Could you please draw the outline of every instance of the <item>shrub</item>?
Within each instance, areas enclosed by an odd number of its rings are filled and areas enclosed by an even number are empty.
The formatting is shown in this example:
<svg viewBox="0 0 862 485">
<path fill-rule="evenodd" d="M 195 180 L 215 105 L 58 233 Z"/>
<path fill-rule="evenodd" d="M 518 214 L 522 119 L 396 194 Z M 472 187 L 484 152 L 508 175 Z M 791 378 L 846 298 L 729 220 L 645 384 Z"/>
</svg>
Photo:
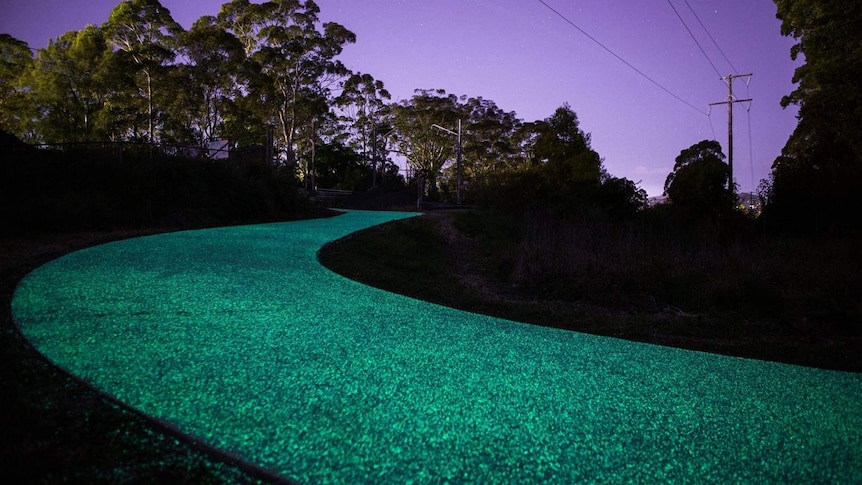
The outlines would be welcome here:
<svg viewBox="0 0 862 485">
<path fill-rule="evenodd" d="M 166 155 L 152 147 L 140 146 L 103 148 L 84 146 L 64 150 L 24 149 L 6 150 L 4 166 L 2 210 L 6 231 L 157 226 L 173 226 L 179 224 L 225 224 L 294 218 L 301 207 L 292 173 L 282 167 L 273 167 L 260 162 L 237 163 L 225 160 L 190 159 Z"/>
</svg>

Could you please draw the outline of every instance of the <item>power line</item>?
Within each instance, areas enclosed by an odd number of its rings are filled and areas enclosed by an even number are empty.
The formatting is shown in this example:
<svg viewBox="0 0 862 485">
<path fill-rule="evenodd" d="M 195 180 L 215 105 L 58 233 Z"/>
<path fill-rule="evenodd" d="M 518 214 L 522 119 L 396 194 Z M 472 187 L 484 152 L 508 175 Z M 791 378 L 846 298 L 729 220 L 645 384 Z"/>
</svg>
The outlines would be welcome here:
<svg viewBox="0 0 862 485">
<path fill-rule="evenodd" d="M 712 105 L 727 104 L 728 108 L 728 163 L 730 175 L 729 174 L 728 188 L 733 195 L 734 189 L 733 166 L 733 104 L 739 102 L 751 102 L 752 98 L 744 99 L 736 99 L 733 95 L 733 80 L 736 78 L 744 78 L 748 87 L 752 74 L 733 75 L 733 74 L 722 77 L 720 72 L 686 23 L 682 16 L 670 0 L 666 1 L 679 19 L 714 71 L 719 75 L 720 79 L 727 82 L 728 86 L 728 96 L 726 101 L 714 103 L 710 103 L 710 109 Z M 683 0 L 708 36 L 730 66 L 736 74 L 736 69 L 718 45 L 714 38 L 697 15 L 687 0 Z M 749 135 L 749 158 L 751 171 L 752 183 L 753 185 L 753 162 L 751 136 L 750 116 L 747 124 Z M 750 104 L 746 110 L 750 111 Z"/>
<path fill-rule="evenodd" d="M 692 39 L 698 47 L 710 65 L 719 77 L 720 79 L 722 76 L 720 72 L 709 57 L 702 46 L 693 33 L 687 25 L 685 21 L 676 8 L 672 3 L 671 0 L 667 0 L 668 4 L 682 23 Z"/>
<path fill-rule="evenodd" d="M 687 0 L 683 0 L 689 10 L 713 44 L 736 75 L 729 75 L 721 78 L 727 81 L 729 93 L 727 102 L 711 103 L 710 107 L 716 104 L 728 104 L 728 162 L 730 169 L 730 177 L 729 188 L 733 191 L 733 163 L 732 104 L 736 102 L 748 102 L 746 108 L 748 137 L 749 161 L 752 190 L 755 190 L 754 183 L 754 169 L 752 133 L 750 115 L 751 103 L 752 99 L 735 99 L 732 95 L 732 85 L 733 79 L 742 77 L 745 81 L 747 92 L 750 96 L 749 86 L 751 79 L 751 74 L 738 75 L 738 71 L 725 53 Z M 666 0 L 683 23 L 693 39 L 716 72 L 720 75 L 714 64 L 704 50 L 671 2 L 671 0 Z"/>
<path fill-rule="evenodd" d="M 685 4 L 689 9 L 704 31 L 713 43 L 713 44 L 734 72 L 738 74 L 738 71 L 735 67 L 731 62 L 728 57 L 720 47 L 715 39 L 711 34 L 694 10 L 689 3 L 688 0 L 684 0 Z"/>
<path fill-rule="evenodd" d="M 610 49 L 581 28 L 568 18 L 543 0 L 537 0 L 571 26 L 580 32 L 596 44 L 616 58 L 628 67 L 668 94 L 702 115 L 706 115 L 707 113 L 693 105 L 663 86 Z"/>
</svg>

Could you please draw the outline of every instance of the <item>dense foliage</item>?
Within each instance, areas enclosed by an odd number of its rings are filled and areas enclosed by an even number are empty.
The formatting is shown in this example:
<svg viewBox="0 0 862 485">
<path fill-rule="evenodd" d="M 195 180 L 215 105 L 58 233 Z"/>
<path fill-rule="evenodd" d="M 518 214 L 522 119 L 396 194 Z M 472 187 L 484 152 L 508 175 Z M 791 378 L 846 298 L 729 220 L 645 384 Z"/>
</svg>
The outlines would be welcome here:
<svg viewBox="0 0 862 485">
<path fill-rule="evenodd" d="M 284 167 L 268 165 L 258 160 L 247 160 L 241 163 L 225 160 L 192 159 L 166 155 L 147 145 L 106 145 L 98 149 L 91 146 L 61 150 L 38 150 L 24 144 L 8 134 L 0 132 L 0 217 L 4 222 L 1 232 L 11 234 L 26 231 L 198 226 L 275 221 L 295 218 L 310 213 L 310 208 L 298 197 L 292 172 Z"/>
<path fill-rule="evenodd" d="M 796 89 L 782 99 L 782 105 L 799 105 L 798 125 L 774 164 L 770 180 L 763 187 L 768 203 L 765 214 L 768 221 L 777 226 L 810 232 L 858 230 L 862 225 L 862 216 L 856 208 L 858 188 L 862 182 L 862 91 L 859 80 L 862 75 L 862 5 L 858 2 L 844 2 L 821 0 L 776 0 L 777 16 L 782 22 L 781 33 L 799 40 L 790 50 L 793 60 L 803 56 L 805 63 L 796 70 L 793 80 L 797 83 Z"/>
<path fill-rule="evenodd" d="M 223 4 L 217 15 L 200 17 L 186 32 L 157 0 L 127 0 L 116 5 L 106 22 L 63 34 L 33 55 L 25 42 L 0 34 L 0 128 L 29 143 L 130 142 L 178 143 L 204 147 L 212 140 L 229 140 L 234 147 L 255 147 L 271 139 L 276 160 L 289 168 L 308 190 L 323 186 L 361 190 L 382 185 L 398 187 L 405 176 L 417 189 L 418 197 L 452 202 L 457 192 L 467 203 L 529 210 L 538 206 L 565 216 L 601 213 L 616 218 L 626 218 L 646 206 L 645 193 L 632 181 L 607 174 L 572 108 L 565 104 L 546 119 L 528 122 L 480 97 L 457 96 L 441 90 L 419 89 L 411 98 L 392 103 L 383 83 L 368 74 L 351 72 L 337 59 L 345 46 L 356 41 L 356 36 L 342 24 L 319 21 L 319 7 L 311 0 L 273 0 L 262 3 L 234 0 Z M 811 0 L 775 0 L 783 34 L 799 39 L 790 56 L 806 60 L 794 75 L 798 87 L 781 102 L 799 105 L 799 123 L 762 187 L 767 225 L 817 231 L 862 227 L 862 217 L 854 209 L 855 189 L 862 182 L 860 118 L 862 114 L 862 93 L 856 80 L 862 75 L 862 12 L 857 4 Z M 664 188 L 673 204 L 697 214 L 715 213 L 732 205 L 731 192 L 721 188 L 725 180 L 723 156 L 716 142 L 702 142 L 682 152 Z M 395 160 L 407 161 L 407 173 L 399 173 Z"/>
<path fill-rule="evenodd" d="M 355 42 L 356 36 L 341 24 L 319 22 L 319 7 L 311 0 L 274 0 L 258 4 L 237 0 L 224 4 L 216 16 L 203 16 L 186 32 L 157 0 L 131 0 L 118 3 L 105 23 L 64 34 L 32 56 L 27 45 L 9 36 L 0 37 L 0 90 L 0 128 L 29 143 L 126 142 L 170 143 L 204 147 L 212 140 L 229 140 L 232 147 L 247 148 L 273 143 L 275 159 L 292 170 L 305 188 L 329 187 L 362 190 L 373 187 L 398 188 L 405 174 L 418 190 L 417 197 L 454 202 L 456 193 L 463 193 L 465 202 L 489 201 L 487 195 L 516 179 L 527 185 L 531 176 L 544 180 L 536 187 L 543 200 L 560 205 L 595 199 L 612 212 L 635 210 L 644 204 L 644 195 L 631 180 L 610 178 L 602 169 L 600 156 L 589 147 L 589 136 L 581 133 L 575 113 L 567 104 L 546 120 L 527 123 L 482 97 L 457 96 L 441 90 L 417 90 L 414 97 L 393 103 L 382 82 L 368 74 L 351 72 L 337 59 L 345 45 Z M 399 173 L 394 157 L 407 161 L 407 174 Z M 458 150 L 461 154 L 461 171 L 455 169 Z"/>
<path fill-rule="evenodd" d="M 396 188 L 403 183 L 392 155 L 405 157 L 420 195 L 454 200 L 456 138 L 432 125 L 455 131 L 460 120 L 464 201 L 496 209 L 484 214 L 459 214 L 458 231 L 438 233 L 428 218 L 415 218 L 402 227 L 386 226 L 374 245 L 363 234 L 349 239 L 345 262 L 367 266 L 363 274 L 420 297 L 514 318 L 669 345 L 855 371 L 860 370 L 858 241 L 760 237 L 714 224 L 709 211 L 726 205 L 724 157 L 714 141 L 683 149 L 665 188 L 673 202 L 644 211 L 647 195 L 632 181 L 607 174 L 572 108 L 565 104 L 544 120 L 525 122 L 486 99 L 419 89 L 414 97 L 391 105 L 384 84 L 368 74 L 351 73 L 337 60 L 339 52 L 356 37 L 340 24 L 320 24 L 317 5 L 311 0 L 229 1 L 216 16 L 204 16 L 184 32 L 156 0 L 133 0 L 120 3 L 105 24 L 63 34 L 33 54 L 25 43 L 0 33 L 0 232 L 147 227 L 171 228 L 280 219 L 297 216 L 296 177 L 304 185 L 360 190 L 372 187 Z M 800 105 L 799 123 L 763 188 L 768 226 L 817 230 L 860 226 L 854 191 L 860 182 L 860 75 L 862 71 L 862 12 L 857 1 L 776 0 L 783 33 L 800 39 L 791 56 L 807 60 L 794 76 L 799 86 L 782 103 Z M 69 398 L 70 383 L 41 368 L 28 345 L 15 341 L 20 351 L 8 353 L 4 377 L 16 407 L 7 414 L 8 450 L 33 477 L 101 479 L 157 476 L 164 481 L 209 482 L 217 479 L 182 451 L 164 456 L 176 442 L 143 425 L 116 418 L 115 405 Z M 176 157 L 135 142 L 180 143 L 203 147 L 213 139 L 226 139 L 253 155 L 241 163 Z M 39 248 L 26 267 L 5 273 L 7 297 L 21 277 L 55 253 Z M 85 149 L 35 150 L 15 138 L 31 143 L 100 142 Z M 264 164 L 260 146 L 271 129 L 278 165 Z M 704 210 L 693 217 L 680 217 L 679 206 Z M 52 232 L 45 239 L 55 246 L 69 244 Z M 44 467 L 46 455 L 61 458 Z"/>
<path fill-rule="evenodd" d="M 730 175 L 729 167 L 724 162 L 725 157 L 718 142 L 713 140 L 704 140 L 680 152 L 675 161 L 674 169 L 667 177 L 664 188 L 664 192 L 676 207 L 688 210 L 700 216 L 714 216 L 726 212 L 732 208 L 731 192 L 728 187 Z"/>
<path fill-rule="evenodd" d="M 564 104 L 545 120 L 524 124 L 518 128 L 518 135 L 528 142 L 523 145 L 520 164 L 511 169 L 501 171 L 489 179 L 481 195 L 482 202 L 491 208 L 510 213 L 525 213 L 536 210 L 548 211 L 560 217 L 585 216 L 619 219 L 631 217 L 646 206 L 647 200 L 646 193 L 629 180 L 610 176 L 604 169 L 601 157 L 590 145 L 590 135 L 581 129 L 577 115 L 568 104 Z"/>
</svg>

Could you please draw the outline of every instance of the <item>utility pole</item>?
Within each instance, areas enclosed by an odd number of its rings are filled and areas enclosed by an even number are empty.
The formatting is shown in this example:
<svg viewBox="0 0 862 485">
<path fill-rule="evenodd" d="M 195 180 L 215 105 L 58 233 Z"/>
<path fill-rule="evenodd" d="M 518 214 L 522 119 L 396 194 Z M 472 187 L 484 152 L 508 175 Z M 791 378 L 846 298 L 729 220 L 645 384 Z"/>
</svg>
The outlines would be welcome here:
<svg viewBox="0 0 862 485">
<path fill-rule="evenodd" d="M 752 98 L 746 99 L 734 99 L 733 94 L 733 80 L 736 78 L 752 77 L 752 73 L 736 75 L 729 74 L 721 79 L 728 84 L 728 96 L 726 101 L 710 103 L 709 106 L 727 104 L 728 108 L 728 163 L 730 174 L 728 188 L 733 198 L 734 194 L 733 159 L 733 103 L 742 102 L 751 102 Z"/>
</svg>

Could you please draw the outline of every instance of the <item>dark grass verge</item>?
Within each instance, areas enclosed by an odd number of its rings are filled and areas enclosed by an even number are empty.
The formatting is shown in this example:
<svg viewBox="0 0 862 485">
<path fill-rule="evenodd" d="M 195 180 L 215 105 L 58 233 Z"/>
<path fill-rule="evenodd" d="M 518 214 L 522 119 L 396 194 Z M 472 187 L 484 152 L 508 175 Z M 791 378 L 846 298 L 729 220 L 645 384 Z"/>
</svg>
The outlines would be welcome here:
<svg viewBox="0 0 862 485">
<path fill-rule="evenodd" d="M 817 331 L 810 328 L 794 328 L 768 318 L 741 318 L 733 312 L 688 313 L 670 305 L 649 301 L 633 306 L 610 305 L 588 298 L 567 298 L 545 294 L 533 288 L 514 286 L 501 275 L 513 263 L 504 261 L 512 255 L 505 235 L 484 240 L 460 230 L 466 224 L 449 214 L 427 214 L 420 218 L 399 221 L 366 230 L 325 246 L 317 255 L 321 263 L 342 275 L 382 289 L 464 310 L 530 323 L 680 348 L 830 369 L 862 372 L 862 336 Z M 639 294 L 630 300 L 643 300 Z"/>
<path fill-rule="evenodd" d="M 470 309 L 479 307 L 483 304 L 481 296 L 469 290 L 453 273 L 449 256 L 444 238 L 426 216 L 391 222 L 356 232 L 336 241 L 328 243 L 317 253 L 319 261 L 326 267 L 346 277 L 381 289 L 411 297 L 460 309 Z"/>
<path fill-rule="evenodd" d="M 169 424 L 152 419 L 95 390 L 51 363 L 35 350 L 19 332 L 11 317 L 11 299 L 18 282 L 36 267 L 75 250 L 116 240 L 196 227 L 176 227 L 168 229 L 103 230 L 7 237 L 0 239 L 0 295 L 3 310 L 0 319 L 0 457 L 0 478 L 7 484 L 62 483 L 98 484 L 103 483 L 291 483 L 287 480 L 205 445 L 181 433 Z"/>
<path fill-rule="evenodd" d="M 53 365 L 33 348 L 19 332 L 11 317 L 11 299 L 17 283 L 36 267 L 69 252 L 105 242 L 167 231 L 321 217 L 333 213 L 312 205 L 297 194 L 290 170 L 251 161 L 240 163 L 177 158 L 147 149 L 105 150 L 95 146 L 74 147 L 61 151 L 37 150 L 0 131 L 0 221 L 0 301 L 3 307 L 0 319 L 0 483 L 272 483 L 281 479 L 187 438 L 166 423 L 157 422 L 122 405 Z"/>
</svg>

